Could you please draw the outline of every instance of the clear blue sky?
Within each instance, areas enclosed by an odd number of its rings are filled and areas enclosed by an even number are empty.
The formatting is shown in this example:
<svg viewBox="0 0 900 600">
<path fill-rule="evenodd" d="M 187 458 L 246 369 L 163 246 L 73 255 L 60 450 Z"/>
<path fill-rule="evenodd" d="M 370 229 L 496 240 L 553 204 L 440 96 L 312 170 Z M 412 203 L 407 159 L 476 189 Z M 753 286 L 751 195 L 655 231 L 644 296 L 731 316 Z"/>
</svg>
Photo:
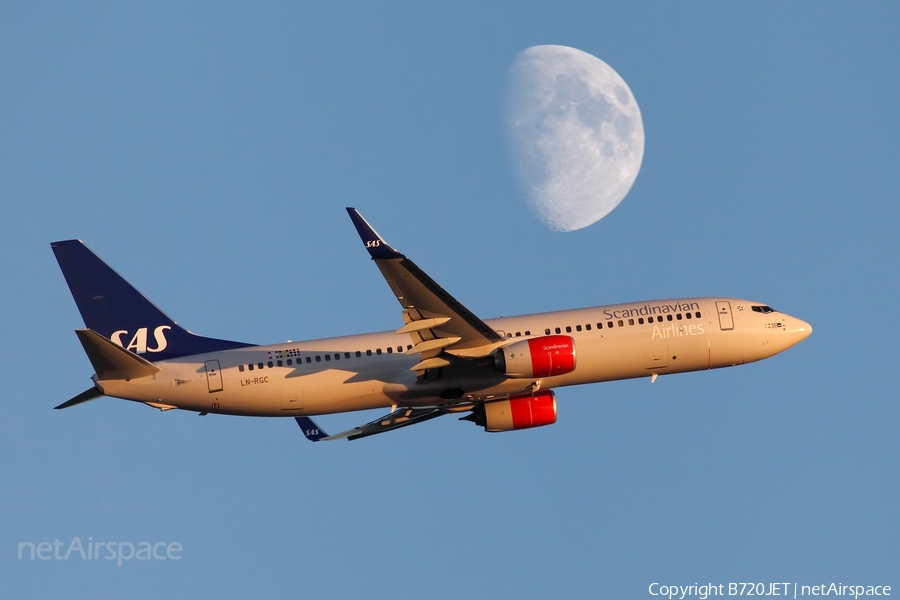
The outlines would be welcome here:
<svg viewBox="0 0 900 600">
<path fill-rule="evenodd" d="M 157 3 L 61 4 L 20 2 L 0 6 L 0 388 L 0 596 L 9 597 L 649 598 L 647 585 L 742 581 L 900 585 L 900 453 L 897 385 L 900 114 L 900 10 L 895 3 L 650 4 L 581 2 L 523 3 Z M 738 368 L 560 390 L 556 426 L 494 436 L 450 418 L 355 443 L 309 444 L 291 419 L 253 419 L 155 411 L 126 401 L 102 399 L 62 412 L 51 408 L 88 387 L 91 369 L 73 332 L 82 323 L 47 244 L 78 236 L 181 324 L 205 335 L 262 343 L 396 328 L 400 320 L 397 304 L 363 249 L 342 207 L 351 205 L 467 306 L 482 318 L 654 298 L 722 294 L 756 299 L 811 322 L 816 332 L 800 346 L 767 361 Z M 506 159 L 501 116 L 504 76 L 516 53 L 535 44 L 564 44 L 595 54 L 622 74 L 641 106 L 647 141 L 642 170 L 630 194 L 612 214 L 586 230 L 550 233 L 525 210 Z M 185 548 L 179 562 L 18 561 L 16 544 L 73 539 L 178 542 Z M 326 429 L 356 425 L 372 414 L 324 417 Z"/>
</svg>

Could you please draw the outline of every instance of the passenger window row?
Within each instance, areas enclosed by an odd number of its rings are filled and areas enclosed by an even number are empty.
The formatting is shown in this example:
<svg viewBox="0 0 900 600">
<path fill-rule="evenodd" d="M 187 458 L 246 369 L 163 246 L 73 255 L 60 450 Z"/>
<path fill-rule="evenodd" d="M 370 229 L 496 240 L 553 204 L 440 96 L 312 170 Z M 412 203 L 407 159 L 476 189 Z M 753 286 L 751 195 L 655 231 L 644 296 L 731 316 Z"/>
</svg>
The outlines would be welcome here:
<svg viewBox="0 0 900 600">
<path fill-rule="evenodd" d="M 293 366 L 294 362 L 292 358 L 288 358 L 286 361 L 280 360 L 263 362 L 237 365 L 240 373 L 246 370 L 252 371 L 256 369 L 272 368 L 285 366 Z M 305 358 L 305 363 L 310 364 L 313 362 L 319 363 L 323 361 L 330 362 L 332 359 L 336 361 L 341 360 L 342 356 L 340 352 L 332 354 L 327 354 L 301 357 L 297 356 L 296 361 L 296 365 L 302 365 Z M 363 351 L 356 351 L 355 353 L 343 352 L 343 359 L 349 359 L 354 355 L 357 357 L 363 357 Z M 398 354 L 404 352 L 402 344 L 395 347 Z M 383 355 L 382 348 L 377 348 L 374 352 L 375 355 Z M 390 354 L 394 353 L 394 347 L 388 347 L 385 353 Z M 373 351 L 370 349 L 365 351 L 365 356 L 373 356 Z M 413 345 L 409 344 L 405 347 L 410 350 Z"/>
<path fill-rule="evenodd" d="M 663 315 L 656 315 L 655 320 L 652 316 L 645 319 L 640 316 L 636 321 L 632 318 L 606 321 L 605 328 L 624 327 L 626 323 L 630 326 L 664 321 Z M 263 362 L 238 365 L 239 371 L 269 368 L 287 366 L 293 366 L 293 358 L 288 358 L 284 361 L 280 360 Z M 336 361 L 341 360 L 341 353 L 328 354 L 302 357 L 297 355 L 296 364 L 301 365 L 305 359 L 306 364 L 310 364 L 314 361 L 318 363 L 323 361 L 330 362 L 332 358 Z M 665 315 L 665 321 L 701 318 L 701 312 L 678 313 Z M 574 326 L 575 332 L 592 331 L 592 325 L 590 323 L 583 325 L 579 324 Z M 509 338 L 522 336 L 524 332 L 508 332 L 505 337 Z M 768 307 L 759 307 L 753 306 L 753 310 L 759 312 L 765 312 L 758 309 L 768 309 L 768 312 L 776 312 Z M 565 332 L 570 334 L 573 330 L 573 326 L 565 326 Z M 563 328 L 555 327 L 553 331 L 557 334 L 563 333 Z M 595 325 L 598 330 L 604 328 L 604 322 L 599 322 Z M 374 355 L 382 355 L 383 351 L 380 347 L 374 351 Z M 343 358 L 351 359 L 351 352 L 343 352 Z M 391 355 L 394 351 L 393 347 L 386 347 L 386 353 Z M 399 345 L 395 347 L 397 353 L 403 353 L 403 347 Z M 373 351 L 369 349 L 365 351 L 365 356 L 373 356 Z M 363 351 L 355 351 L 355 358 L 363 355 Z M 545 328 L 545 335 L 551 335 L 551 328 Z M 531 332 L 525 329 L 524 336 L 530 336 Z M 413 345 L 407 344 L 406 349 L 411 349 Z M 296 351 L 291 351 L 292 355 Z"/>
<path fill-rule="evenodd" d="M 663 315 L 657 315 L 654 320 L 653 316 L 647 317 L 645 322 L 645 317 L 622 319 L 606 321 L 596 323 L 596 329 L 619 327 L 623 327 L 627 324 L 628 326 L 647 324 L 664 321 Z M 698 311 L 693 313 L 688 312 L 683 314 L 679 313 L 665 315 L 665 321 L 701 318 L 701 312 Z M 575 331 L 579 332 L 583 330 L 591 331 L 592 324 L 583 325 L 575 325 Z M 563 333 L 563 328 L 556 327 L 552 330 L 557 334 Z M 571 325 L 564 328 L 566 333 L 571 333 L 573 329 Z M 545 328 L 545 335 L 551 335 L 551 328 Z"/>
<path fill-rule="evenodd" d="M 522 332 L 515 332 L 515 334 L 514 334 L 511 332 L 507 332 L 506 335 L 507 338 L 511 338 L 515 335 L 515 337 L 521 337 L 523 334 Z M 531 332 L 527 330 L 524 333 L 525 336 L 530 336 Z"/>
</svg>

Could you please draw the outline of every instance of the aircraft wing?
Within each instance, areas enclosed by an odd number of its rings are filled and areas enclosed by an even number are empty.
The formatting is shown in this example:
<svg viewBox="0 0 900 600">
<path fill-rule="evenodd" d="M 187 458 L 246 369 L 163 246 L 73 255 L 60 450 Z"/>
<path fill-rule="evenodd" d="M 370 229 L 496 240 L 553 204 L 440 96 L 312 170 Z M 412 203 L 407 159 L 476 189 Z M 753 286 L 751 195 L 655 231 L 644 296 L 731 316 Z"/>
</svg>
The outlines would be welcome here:
<svg viewBox="0 0 900 600">
<path fill-rule="evenodd" d="M 485 356 L 503 338 L 442 288 L 412 261 L 386 243 L 354 207 L 347 210 L 368 252 L 378 267 L 402 308 L 405 325 L 396 331 L 397 334 L 410 334 L 414 345 L 406 354 L 421 354 L 421 361 L 410 370 L 419 371 L 446 366 L 451 362 L 439 356 L 444 352 L 469 356 Z"/>
<path fill-rule="evenodd" d="M 472 404 L 462 404 L 442 407 L 408 408 L 401 408 L 368 423 L 334 435 L 329 435 L 314 421 L 308 417 L 295 417 L 296 421 L 307 439 L 314 442 L 346 439 L 350 441 L 424 422 L 446 414 L 468 410 L 472 409 Z"/>
</svg>

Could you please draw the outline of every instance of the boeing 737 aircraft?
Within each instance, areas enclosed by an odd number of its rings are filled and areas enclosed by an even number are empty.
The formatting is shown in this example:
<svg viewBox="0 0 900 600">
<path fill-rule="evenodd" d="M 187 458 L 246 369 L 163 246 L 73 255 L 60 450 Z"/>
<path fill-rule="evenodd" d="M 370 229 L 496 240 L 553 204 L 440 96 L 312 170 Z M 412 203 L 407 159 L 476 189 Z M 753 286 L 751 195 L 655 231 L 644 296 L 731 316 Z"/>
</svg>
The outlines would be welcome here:
<svg viewBox="0 0 900 600">
<path fill-rule="evenodd" d="M 558 410 L 553 389 L 565 386 L 660 375 L 740 365 L 770 357 L 804 340 L 813 331 L 808 323 L 754 301 L 720 297 L 659 300 L 483 320 L 462 305 L 405 256 L 387 244 L 354 208 L 347 209 L 366 249 L 401 306 L 402 326 L 392 331 L 264 346 L 197 336 L 180 327 L 78 240 L 60 241 L 51 246 L 86 326 L 75 331 L 95 371 L 91 388 L 55 408 L 67 408 L 105 395 L 140 402 L 161 410 L 178 409 L 215 414 L 294 417 L 306 437 L 313 441 L 361 438 L 418 423 L 453 412 L 493 433 L 555 424 Z M 327 435 L 309 416 L 377 408 L 391 408 L 386 416 L 337 435 Z"/>
</svg>

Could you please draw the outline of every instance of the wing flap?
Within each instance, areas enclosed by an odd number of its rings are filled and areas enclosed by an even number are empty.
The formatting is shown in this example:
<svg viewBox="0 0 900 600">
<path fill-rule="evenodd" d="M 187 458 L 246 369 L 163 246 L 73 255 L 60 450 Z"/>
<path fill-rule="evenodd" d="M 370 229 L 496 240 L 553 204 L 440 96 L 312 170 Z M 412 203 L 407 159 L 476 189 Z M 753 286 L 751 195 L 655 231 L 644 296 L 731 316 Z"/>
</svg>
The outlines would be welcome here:
<svg viewBox="0 0 900 600">
<path fill-rule="evenodd" d="M 451 319 L 447 317 L 443 317 L 439 318 L 422 319 L 415 321 L 411 321 L 399 329 L 395 331 L 395 334 L 404 334 L 416 332 L 437 327 L 449 321 Z"/>
</svg>

